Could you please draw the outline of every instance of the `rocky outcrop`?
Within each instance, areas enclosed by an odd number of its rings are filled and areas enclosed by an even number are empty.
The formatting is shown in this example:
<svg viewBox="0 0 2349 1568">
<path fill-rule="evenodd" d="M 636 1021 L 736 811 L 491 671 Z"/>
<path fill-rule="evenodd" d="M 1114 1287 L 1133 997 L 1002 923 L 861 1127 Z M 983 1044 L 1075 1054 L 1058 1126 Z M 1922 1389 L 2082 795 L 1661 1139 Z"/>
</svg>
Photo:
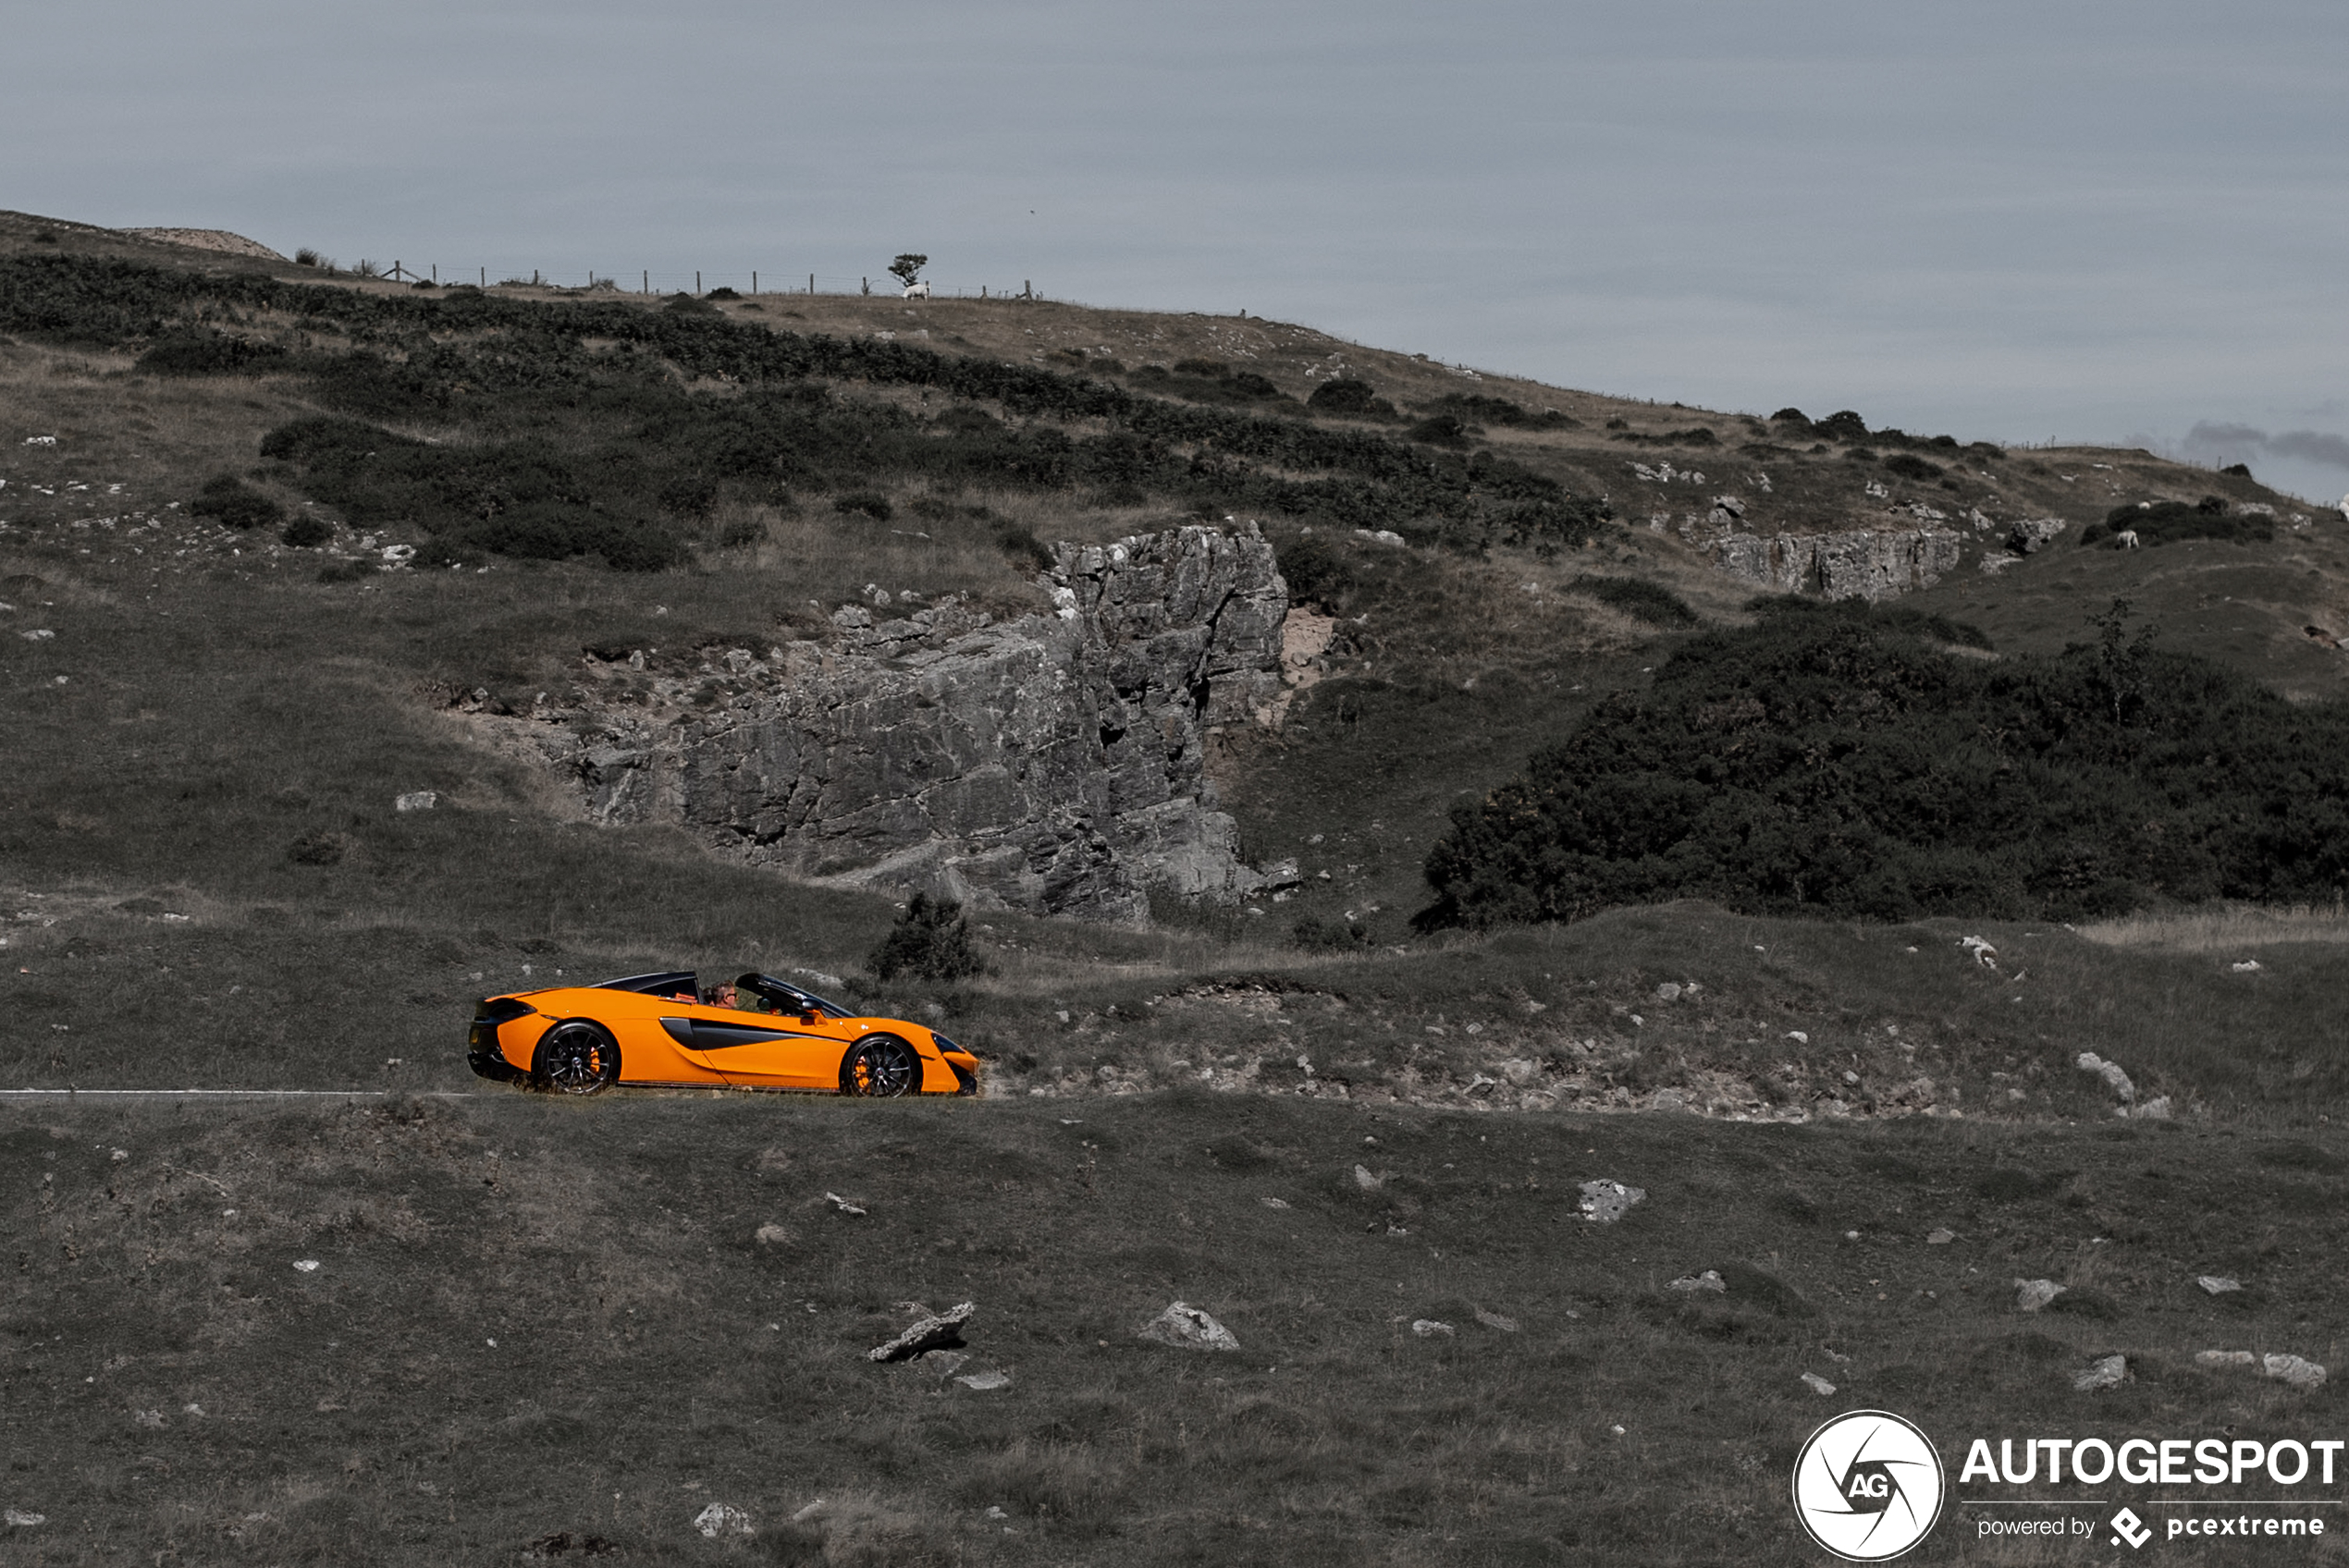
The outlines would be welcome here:
<svg viewBox="0 0 2349 1568">
<path fill-rule="evenodd" d="M 1002 623 L 952 602 L 890 618 L 888 610 L 846 606 L 834 615 L 834 641 L 729 652 L 667 692 L 668 711 L 647 715 L 614 705 L 525 728 L 528 740 L 578 788 L 596 822 L 680 824 L 719 852 L 803 876 L 952 897 L 974 904 L 1129 922 L 1145 917 L 1150 890 L 1223 900 L 1296 878 L 1293 867 L 1260 873 L 1240 862 L 1235 820 L 1218 809 L 1205 763 L 1218 730 L 1275 717 L 1286 592 L 1269 545 L 1252 526 L 1236 535 L 1196 526 L 1103 545 L 1062 545 L 1045 580 L 1055 610 Z"/>
<path fill-rule="evenodd" d="M 1814 592 L 1831 600 L 1857 596 L 1875 602 L 1932 585 L 1959 564 L 1964 541 L 1958 533 L 1926 526 L 1920 529 L 1874 530 L 1813 534 L 1729 533 L 1701 546 L 1716 566 L 1734 578 L 1782 593 Z"/>
</svg>

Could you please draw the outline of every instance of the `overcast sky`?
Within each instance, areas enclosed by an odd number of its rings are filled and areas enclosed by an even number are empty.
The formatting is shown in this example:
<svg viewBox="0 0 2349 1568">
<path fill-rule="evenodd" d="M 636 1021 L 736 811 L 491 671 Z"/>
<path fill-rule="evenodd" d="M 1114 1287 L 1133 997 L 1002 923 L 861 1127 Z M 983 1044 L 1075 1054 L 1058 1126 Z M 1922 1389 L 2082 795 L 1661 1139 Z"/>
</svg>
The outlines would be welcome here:
<svg viewBox="0 0 2349 1568">
<path fill-rule="evenodd" d="M 2349 489 L 2348 6 L 2340 0 L 1691 0 L 1219 3 L 611 4 L 609 0 L 416 0 L 363 6 L 284 0 L 80 0 L 9 8 L 0 205 L 100 224 L 226 227 L 274 245 L 461 273 L 639 276 L 878 277 L 898 251 L 926 251 L 941 288 L 1020 286 L 1093 303 L 1272 314 L 1380 345 L 1595 390 L 1765 413 L 1787 404 L 1967 438 L 2140 440 L 2210 461 L 2247 460 L 2269 482 L 2329 501 Z"/>
</svg>

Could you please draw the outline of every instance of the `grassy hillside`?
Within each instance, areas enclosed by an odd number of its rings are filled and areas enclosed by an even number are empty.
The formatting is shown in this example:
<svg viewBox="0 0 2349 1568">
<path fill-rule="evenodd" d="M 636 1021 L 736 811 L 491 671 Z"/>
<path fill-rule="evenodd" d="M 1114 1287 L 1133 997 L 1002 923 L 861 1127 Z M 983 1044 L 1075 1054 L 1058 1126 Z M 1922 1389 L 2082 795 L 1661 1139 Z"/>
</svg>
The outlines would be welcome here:
<svg viewBox="0 0 2349 1568">
<path fill-rule="evenodd" d="M 12 1443 L 5 1501 L 49 1521 L 11 1537 L 15 1562 L 502 1562 L 555 1536 L 622 1562 L 1417 1564 L 1814 1561 L 1784 1515 L 1785 1479 L 1802 1437 L 1827 1413 L 1888 1403 L 1940 1433 L 2307 1435 L 2338 1400 L 2194 1362 L 2209 1347 L 2338 1358 L 2329 1256 L 2343 1241 L 2343 1162 L 2332 1143 L 2161 1125 L 2072 1129 L 1917 1120 L 1857 1128 L 1760 1128 L 1691 1119 L 1470 1116 L 1182 1093 L 1105 1102 L 872 1106 L 698 1097 L 596 1103 L 412 1099 L 305 1109 L 13 1107 L 0 1144 L 18 1250 L 1 1329 Z M 918 1312 L 977 1302 L 961 1375 L 1009 1374 L 993 1391 L 863 1359 Z M 1240 1341 L 1236 1354 L 1162 1348 L 1137 1330 L 1177 1298 L 1211 1311 Z M 1599 1177 L 1643 1187 L 1648 1198 L 1612 1227 L 1578 1217 L 1579 1183 Z M 692 1522 L 714 1501 L 744 1511 L 757 1536 L 705 1542 Z M 2128 1357 L 2127 1383 L 2081 1395 L 2072 1377 L 2109 1354 Z M 2047 1312 L 2016 1311 L 2016 1277 L 2068 1286 Z M 1973 1514 L 1953 1507 L 1943 1543 L 1974 1535 Z M 2245 1289 L 2212 1298 L 2193 1280 L 2233 1276 Z M 1712 1269 L 1723 1292 L 1672 1288 Z"/>
<path fill-rule="evenodd" d="M 1911 599 L 1938 659 L 2058 653 L 2127 596 L 2168 651 L 2213 658 L 2294 704 L 2349 696 L 2341 655 L 2304 629 L 2349 630 L 2349 562 L 2340 524 L 2242 480 L 2124 452 L 1993 450 L 1843 421 L 1717 415 L 1486 376 L 1273 323 L 1001 302 L 783 297 L 678 302 L 513 288 L 453 299 L 0 214 L 0 1086 L 371 1088 L 407 1097 L 316 1109 L 0 1101 L 20 1258 L 0 1299 L 16 1452 L 5 1502 L 52 1519 L 8 1543 L 35 1560 L 484 1562 L 565 1530 L 646 1561 L 1407 1562 L 1795 1560 L 1778 1501 L 1794 1443 L 1828 1407 L 1798 1374 L 1940 1423 L 2292 1427 L 2330 1404 L 2195 1367 L 2211 1344 L 2332 1357 L 2323 1290 L 2349 1060 L 2337 985 L 2349 929 L 2339 905 L 2160 907 L 2112 921 L 1829 920 L 1673 900 L 1554 925 L 1420 933 L 1427 857 L 1450 821 L 1614 698 L 1644 700 L 1668 659 L 1757 617 L 1681 530 L 1733 486 L 1750 529 L 1821 532 L 1979 511 L 1959 570 Z M 664 830 L 599 830 L 487 723 L 641 648 L 654 675 L 693 676 L 710 649 L 827 637 L 830 609 L 879 590 L 1034 607 L 1034 540 L 1108 538 L 1224 513 L 1261 519 L 1302 611 L 1330 617 L 1333 641 L 1280 728 L 1225 735 L 1211 766 L 1253 858 L 1299 860 L 1300 892 L 1129 930 L 977 914 L 987 975 L 948 986 L 863 978 L 892 903 L 727 866 Z M 989 1056 L 991 1098 L 918 1108 L 622 1096 L 579 1107 L 486 1090 L 461 1062 L 467 1004 L 485 991 L 674 964 L 825 970 L 885 1011 L 938 1008 Z M 912 1303 L 980 1302 L 974 1354 L 1015 1380 L 992 1394 L 860 1363 Z M 2125 551 L 2073 542 L 2116 508 L 2220 496 L 2273 526 Z M 1143 1346 L 1133 1330 L 1175 1296 L 1214 1311 L 1248 1349 L 1211 1361 Z M 1576 1183 L 1607 1175 L 1654 1194 L 1617 1230 L 1573 1218 Z M 2125 1120 L 2080 1052 L 2117 1060 L 2171 1121 Z M 1986 574 L 2005 524 L 2047 516 L 2069 526 L 2051 546 Z M 752 1512 L 756 1542 L 706 1545 L 689 1522 L 713 1498 Z M 2134 1381 L 2080 1404 L 2068 1375 L 2099 1352 L 2128 1354 Z M 2075 1286 L 2066 1312 L 2018 1317 L 2014 1275 Z M 1733 1290 L 1689 1298 L 1667 1282 L 1712 1267 Z M 2252 1291 L 2214 1302 L 2195 1273 L 2238 1273 Z"/>
</svg>

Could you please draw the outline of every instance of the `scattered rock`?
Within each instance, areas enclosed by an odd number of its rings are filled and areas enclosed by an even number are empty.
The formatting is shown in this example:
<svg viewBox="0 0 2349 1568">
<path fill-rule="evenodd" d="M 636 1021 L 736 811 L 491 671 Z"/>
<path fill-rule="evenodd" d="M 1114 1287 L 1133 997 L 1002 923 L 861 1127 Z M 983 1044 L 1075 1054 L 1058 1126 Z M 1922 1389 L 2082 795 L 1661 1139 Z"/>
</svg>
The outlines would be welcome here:
<svg viewBox="0 0 2349 1568">
<path fill-rule="evenodd" d="M 2246 1350 L 2230 1351 L 2211 1349 L 2196 1353 L 2195 1362 L 2203 1367 L 2214 1369 L 2248 1369 L 2254 1366 L 2258 1359 L 2254 1353 Z"/>
<path fill-rule="evenodd" d="M 852 1203 L 836 1194 L 828 1191 L 824 1195 L 825 1201 L 838 1212 L 850 1217 L 865 1217 L 867 1213 L 867 1209 Z"/>
<path fill-rule="evenodd" d="M 399 794 L 395 798 L 395 810 L 401 814 L 431 811 L 437 806 L 437 793 L 430 790 Z"/>
<path fill-rule="evenodd" d="M 2135 1099 L 2135 1087 L 2126 1073 L 2118 1063 L 2105 1060 L 2093 1052 L 2081 1052 L 2075 1062 L 2081 1070 L 2099 1075 L 2124 1104 Z"/>
<path fill-rule="evenodd" d="M 1177 1300 L 1138 1331 L 1139 1338 L 1177 1348 L 1204 1351 L 1236 1352 L 1241 1348 L 1239 1341 L 1228 1329 L 1206 1312 Z"/>
<path fill-rule="evenodd" d="M 1837 1386 L 1819 1375 L 1806 1371 L 1801 1375 L 1801 1380 L 1816 1394 L 1822 1396 L 1831 1396 L 1838 1391 Z"/>
<path fill-rule="evenodd" d="M 2054 517 L 2019 521 L 2012 525 L 2005 540 L 2006 547 L 2019 557 L 2035 553 L 2064 533 L 2070 525 L 2062 520 Z"/>
<path fill-rule="evenodd" d="M 816 1517 L 826 1507 L 826 1500 L 817 1499 L 791 1514 L 791 1523 L 803 1524 Z"/>
<path fill-rule="evenodd" d="M 1411 1331 L 1418 1337 L 1426 1338 L 1439 1336 L 1455 1337 L 1456 1331 L 1450 1324 L 1435 1320 L 1422 1318 L 1415 1320 L 1410 1324 Z"/>
<path fill-rule="evenodd" d="M 133 1418 L 136 1425 L 148 1429 L 163 1429 L 166 1425 L 166 1417 L 159 1410 L 141 1410 L 133 1412 Z"/>
<path fill-rule="evenodd" d="M 722 1536 L 749 1536 L 754 1533 L 750 1516 L 744 1511 L 728 1504 L 712 1501 L 693 1521 L 695 1528 L 706 1538 L 717 1538 Z"/>
<path fill-rule="evenodd" d="M 1599 1223 L 1616 1223 L 1647 1196 L 1645 1190 L 1608 1179 L 1599 1179 L 1580 1183 L 1578 1207 L 1580 1217 L 1586 1220 Z"/>
<path fill-rule="evenodd" d="M 1945 1226 L 1930 1231 L 1925 1238 L 1925 1243 L 1929 1245 L 1947 1245 L 1958 1239 L 1956 1233 Z"/>
<path fill-rule="evenodd" d="M 2327 1374 L 2325 1366 L 2294 1354 L 2272 1354 L 2264 1356 L 2261 1366 L 2264 1377 L 2281 1381 L 2301 1391 L 2312 1391 L 2325 1383 Z"/>
<path fill-rule="evenodd" d="M 1519 1323 L 1510 1317 L 1478 1307 L 1473 1315 L 1479 1323 L 1501 1332 L 1515 1333 L 1520 1329 Z"/>
<path fill-rule="evenodd" d="M 879 1363 L 904 1362 L 931 1350 L 959 1348 L 964 1344 L 960 1330 L 976 1315 L 976 1303 L 965 1302 L 941 1314 L 924 1316 L 894 1339 L 867 1352 L 867 1359 Z"/>
<path fill-rule="evenodd" d="M 1358 1163 L 1353 1173 L 1358 1187 L 1364 1192 L 1376 1192 L 1384 1185 L 1385 1177 L 1372 1174 L 1365 1166 Z"/>
<path fill-rule="evenodd" d="M 1267 1196 L 1260 1198 L 1261 1204 L 1268 1208 L 1285 1210 L 1290 1208 L 1291 1205 L 1285 1200 L 1275 1197 Z"/>
<path fill-rule="evenodd" d="M 2261 972 L 2264 966 L 2257 960 L 2247 960 L 2232 963 L 2230 967 L 2233 974 L 2249 974 Z"/>
<path fill-rule="evenodd" d="M 297 1260 L 291 1265 L 297 1272 L 310 1273 L 318 1271 L 322 1266 L 318 1260 L 312 1259 Z"/>
<path fill-rule="evenodd" d="M 1979 965 L 1986 967 L 1996 968 L 1997 949 L 1991 943 L 1977 935 L 1962 938 L 1957 944 L 1973 955 Z"/>
<path fill-rule="evenodd" d="M 2064 1288 L 2047 1279 L 2030 1280 L 2016 1279 L 2013 1282 L 2018 1291 L 2016 1307 L 2023 1312 L 2036 1312 L 2044 1308 L 2063 1292 Z"/>
<path fill-rule="evenodd" d="M 2171 1102 L 2169 1096 L 2160 1095 L 2126 1109 L 2125 1114 L 2134 1119 L 2167 1120 L 2172 1115 Z"/>
<path fill-rule="evenodd" d="M 998 1370 L 990 1370 L 984 1372 L 956 1377 L 953 1381 L 975 1391 L 990 1391 L 1008 1387 L 1013 1380 L 1007 1373 Z"/>
<path fill-rule="evenodd" d="M 781 1223 L 769 1222 L 760 1226 L 755 1233 L 755 1241 L 762 1246 L 780 1246 L 789 1243 L 793 1239 L 793 1232 Z"/>
<path fill-rule="evenodd" d="M 2128 1368 L 2126 1355 L 2116 1354 L 2097 1360 L 2087 1368 L 2072 1376 L 2072 1386 L 2076 1391 L 2093 1391 L 2116 1386 L 2125 1379 Z"/>
<path fill-rule="evenodd" d="M 46 1522 L 45 1515 L 36 1513 L 8 1507 L 0 1516 L 10 1527 L 29 1527 L 40 1525 Z"/>
<path fill-rule="evenodd" d="M 1655 996 L 1659 1000 L 1669 1002 L 1678 1000 L 1681 994 L 1681 986 L 1676 983 L 1666 982 L 1658 985 L 1655 990 Z"/>
<path fill-rule="evenodd" d="M 1677 1292 L 1726 1293 L 1727 1286 L 1717 1270 L 1708 1269 L 1698 1275 L 1680 1277 L 1670 1281 L 1668 1288 Z"/>
<path fill-rule="evenodd" d="M 2241 1283 L 2232 1278 L 2205 1275 L 2196 1278 L 2196 1284 L 2208 1294 L 2214 1296 L 2243 1290 Z"/>
</svg>

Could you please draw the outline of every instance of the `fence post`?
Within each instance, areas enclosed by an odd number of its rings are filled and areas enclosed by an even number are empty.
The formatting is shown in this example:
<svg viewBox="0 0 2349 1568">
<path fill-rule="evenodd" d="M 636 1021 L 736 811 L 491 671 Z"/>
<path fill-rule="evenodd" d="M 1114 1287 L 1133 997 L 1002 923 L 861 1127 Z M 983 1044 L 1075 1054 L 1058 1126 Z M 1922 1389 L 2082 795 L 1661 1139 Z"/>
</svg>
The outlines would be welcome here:
<svg viewBox="0 0 2349 1568">
<path fill-rule="evenodd" d="M 703 291 L 702 285 L 702 276 L 698 268 L 695 274 L 695 291 L 697 296 Z"/>
<path fill-rule="evenodd" d="M 751 275 L 753 287 L 751 292 L 754 297 L 758 293 L 758 274 L 755 268 Z"/>
<path fill-rule="evenodd" d="M 808 293 L 812 298 L 816 291 L 816 276 L 812 273 L 809 276 L 809 283 Z"/>
<path fill-rule="evenodd" d="M 1032 300 L 1032 280 L 1024 279 L 1022 300 Z"/>
<path fill-rule="evenodd" d="M 486 265 L 480 269 L 480 276 L 481 286 L 486 288 Z"/>
<path fill-rule="evenodd" d="M 437 287 L 437 263 L 431 265 L 431 276 Z"/>
<path fill-rule="evenodd" d="M 866 296 L 870 296 L 870 286 L 869 277 L 860 278 L 861 293 Z"/>
<path fill-rule="evenodd" d="M 642 280 L 641 292 L 648 296 L 649 292 L 649 271 L 645 269 L 642 273 Z"/>
</svg>

